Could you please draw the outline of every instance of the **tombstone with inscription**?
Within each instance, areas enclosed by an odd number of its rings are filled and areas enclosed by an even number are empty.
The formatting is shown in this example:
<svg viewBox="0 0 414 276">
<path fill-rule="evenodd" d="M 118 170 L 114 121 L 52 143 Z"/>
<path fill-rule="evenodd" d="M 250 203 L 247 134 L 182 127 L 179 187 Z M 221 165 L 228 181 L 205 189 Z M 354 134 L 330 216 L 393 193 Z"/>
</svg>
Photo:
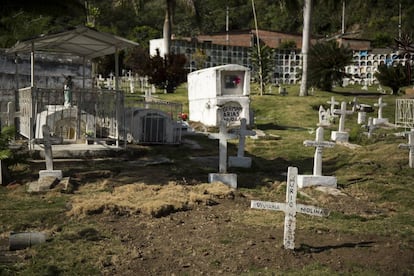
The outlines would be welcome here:
<svg viewBox="0 0 414 276">
<path fill-rule="evenodd" d="M 332 176 L 322 176 L 322 164 L 323 148 L 331 148 L 335 146 L 335 143 L 326 141 L 324 141 L 324 129 L 320 126 L 316 131 L 316 137 L 315 141 L 306 140 L 304 143 L 305 146 L 311 146 L 315 147 L 313 175 L 298 175 L 298 185 L 300 188 L 312 186 L 324 186 L 337 188 L 337 181 L 336 177 Z"/>
<path fill-rule="evenodd" d="M 329 215 L 329 211 L 325 209 L 320 208 L 313 206 L 300 204 L 296 203 L 298 183 L 297 183 L 299 175 L 298 174 L 298 169 L 295 167 L 289 167 L 287 177 L 286 202 L 282 203 L 263 201 L 251 200 L 251 208 L 260 209 L 264 209 L 276 211 L 282 211 L 285 213 L 284 230 L 284 237 L 283 244 L 285 249 L 293 250 L 295 246 L 296 214 L 301 213 L 313 216 L 317 216 L 324 217 Z"/>
<path fill-rule="evenodd" d="M 225 120 L 220 120 L 219 134 L 210 134 L 208 138 L 215 139 L 219 139 L 219 173 L 210 173 L 208 177 L 208 182 L 210 183 L 214 182 L 219 181 L 233 188 L 237 188 L 237 174 L 227 173 L 227 163 L 228 159 L 227 154 L 227 140 L 237 138 L 237 135 L 228 133 L 227 130 L 227 124 Z M 219 113 L 219 118 L 221 117 Z M 220 108 L 219 111 L 220 113 Z"/>
<path fill-rule="evenodd" d="M 242 117 L 240 125 L 240 129 L 237 132 L 237 133 L 239 140 L 237 155 L 238 156 L 229 156 L 229 167 L 235 167 L 250 168 L 252 162 L 250 157 L 248 157 L 244 156 L 245 141 L 245 137 L 248 136 L 252 136 L 256 134 L 256 132 L 251 130 L 247 130 L 246 127 L 246 119 Z"/>
<path fill-rule="evenodd" d="M 335 109 L 333 114 L 340 115 L 339 125 L 338 127 L 338 131 L 332 131 L 331 134 L 331 138 L 333 141 L 344 142 L 348 142 L 349 137 L 349 133 L 345 131 L 345 121 L 346 115 L 350 115 L 353 113 L 352 110 L 347 110 L 346 107 L 346 102 L 342 102 L 341 105 L 341 109 Z"/>
<path fill-rule="evenodd" d="M 223 113 L 223 119 L 233 125 L 240 125 L 240 118 L 246 118 L 249 126 L 251 122 L 250 107 L 250 72 L 248 68 L 237 64 L 229 64 L 220 66 L 208 68 L 192 72 L 188 76 L 189 121 L 193 121 L 200 122 L 207 126 L 219 126 L 220 122 L 218 113 L 220 108 Z"/>
<path fill-rule="evenodd" d="M 383 106 L 384 108 L 387 104 L 384 102 L 382 97 L 379 97 L 378 101 L 379 102 L 373 105 L 377 107 L 378 107 L 378 117 L 373 119 L 373 124 L 375 125 L 386 124 L 389 122 L 387 118 L 383 118 Z"/>
</svg>

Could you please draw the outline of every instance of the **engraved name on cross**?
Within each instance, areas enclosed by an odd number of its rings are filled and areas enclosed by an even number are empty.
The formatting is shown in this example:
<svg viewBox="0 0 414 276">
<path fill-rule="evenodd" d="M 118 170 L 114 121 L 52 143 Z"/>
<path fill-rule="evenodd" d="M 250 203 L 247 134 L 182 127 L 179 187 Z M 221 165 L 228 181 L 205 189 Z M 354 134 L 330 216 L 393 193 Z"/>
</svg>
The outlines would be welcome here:
<svg viewBox="0 0 414 276">
<path fill-rule="evenodd" d="M 295 245 L 294 241 L 295 237 L 296 219 L 296 214 L 297 212 L 310 215 L 324 217 L 329 215 L 329 211 L 325 209 L 320 208 L 308 205 L 298 204 L 296 203 L 297 193 L 297 183 L 298 169 L 295 167 L 289 167 L 287 177 L 286 203 L 282 203 L 263 201 L 251 200 L 251 208 L 260 209 L 264 209 L 278 211 L 285 211 L 284 230 L 284 240 L 283 244 L 285 249 L 294 249 Z"/>
</svg>

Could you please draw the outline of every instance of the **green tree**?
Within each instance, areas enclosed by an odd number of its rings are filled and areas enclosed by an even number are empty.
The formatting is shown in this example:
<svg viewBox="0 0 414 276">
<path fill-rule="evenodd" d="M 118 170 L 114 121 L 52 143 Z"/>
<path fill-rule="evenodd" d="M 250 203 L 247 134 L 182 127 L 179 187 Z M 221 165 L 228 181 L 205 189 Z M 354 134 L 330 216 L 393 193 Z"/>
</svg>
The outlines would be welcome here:
<svg viewBox="0 0 414 276">
<path fill-rule="evenodd" d="M 325 91 L 332 91 L 333 83 L 341 83 L 343 78 L 345 75 L 345 66 L 346 66 L 352 63 L 352 50 L 343 46 L 340 47 L 336 41 L 329 41 L 315 44 L 309 51 L 309 77 L 308 81 L 310 85 L 313 85 Z"/>
<path fill-rule="evenodd" d="M 157 86 L 158 88 L 165 89 L 167 93 L 173 93 L 178 86 L 186 81 L 188 72 L 184 67 L 186 63 L 186 59 L 185 55 L 181 54 L 170 54 L 164 57 L 166 58 L 161 57 L 158 50 L 157 54 L 149 59 L 148 65 L 144 66 L 144 75 L 149 76 L 149 82 Z"/>
<path fill-rule="evenodd" d="M 379 65 L 378 70 L 374 75 L 380 83 L 382 85 L 390 87 L 392 89 L 392 93 L 393 95 L 397 95 L 399 91 L 400 88 L 404 86 L 409 85 L 409 80 L 407 76 L 407 72 L 405 67 L 401 64 L 399 64 L 395 66 Z"/>
</svg>

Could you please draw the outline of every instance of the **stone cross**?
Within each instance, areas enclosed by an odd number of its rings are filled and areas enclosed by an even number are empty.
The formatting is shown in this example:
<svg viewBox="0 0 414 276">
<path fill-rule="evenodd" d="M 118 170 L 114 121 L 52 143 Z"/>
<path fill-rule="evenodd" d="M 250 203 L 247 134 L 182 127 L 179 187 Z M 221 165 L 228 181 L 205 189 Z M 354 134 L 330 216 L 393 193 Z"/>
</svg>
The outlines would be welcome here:
<svg viewBox="0 0 414 276">
<path fill-rule="evenodd" d="M 401 144 L 400 143 L 399 148 L 408 148 L 409 150 L 409 166 L 410 168 L 414 168 L 414 130 L 412 129 L 408 134 L 408 144 Z"/>
<path fill-rule="evenodd" d="M 378 103 L 376 103 L 373 105 L 378 107 L 378 117 L 374 119 L 374 124 L 381 124 L 387 122 L 388 120 L 384 118 L 383 117 L 382 110 L 383 112 L 383 107 L 387 105 L 387 104 L 383 102 L 383 98 L 379 96 Z"/>
<path fill-rule="evenodd" d="M 237 154 L 238 157 L 244 157 L 245 142 L 246 136 L 252 136 L 256 135 L 256 132 L 252 130 L 247 130 L 246 124 L 246 118 L 242 118 L 240 122 L 240 129 L 238 134 L 239 140 L 239 142 Z"/>
<path fill-rule="evenodd" d="M 340 115 L 339 125 L 338 130 L 340 132 L 345 132 L 345 119 L 346 115 L 350 115 L 354 113 L 350 110 L 346 110 L 346 107 L 347 103 L 343 101 L 341 104 L 341 109 L 335 109 L 333 114 Z"/>
<path fill-rule="evenodd" d="M 316 216 L 324 217 L 329 215 L 329 211 L 325 209 L 320 208 L 308 205 L 296 204 L 297 192 L 297 183 L 298 169 L 295 167 L 289 167 L 287 176 L 286 203 L 282 203 L 263 201 L 251 200 L 251 208 L 272 210 L 277 211 L 281 211 L 285 212 L 284 229 L 284 239 L 283 244 L 285 249 L 289 249 L 293 250 L 295 246 L 296 213 L 301 213 Z"/>
<path fill-rule="evenodd" d="M 330 120 L 331 116 L 330 109 L 325 110 L 323 106 L 321 105 L 319 109 L 319 124 L 318 122 L 317 126 L 326 127 L 330 126 Z"/>
<path fill-rule="evenodd" d="M 335 113 L 334 115 L 334 111 L 337 104 L 338 106 L 339 102 L 335 101 L 335 100 L 334 96 L 332 96 L 330 101 L 327 101 L 327 104 L 328 102 L 331 106 L 330 105 L 331 116 L 336 117 L 338 116 Z"/>
<path fill-rule="evenodd" d="M 324 131 L 323 127 L 318 127 L 316 131 L 316 140 L 314 141 L 307 140 L 302 143 L 306 146 L 311 146 L 315 147 L 313 175 L 318 176 L 322 176 L 322 162 L 323 150 L 326 146 L 326 148 L 331 148 L 335 146 L 335 143 L 326 141 L 323 140 L 324 136 Z"/>
<path fill-rule="evenodd" d="M 219 141 L 219 173 L 227 173 L 227 140 L 237 138 L 237 135 L 233 134 L 231 134 L 227 132 L 226 121 L 222 120 L 222 114 L 221 110 L 218 110 L 219 117 L 221 117 L 219 128 L 219 133 L 217 134 L 209 134 L 209 138 L 214 139 L 218 139 Z"/>
</svg>

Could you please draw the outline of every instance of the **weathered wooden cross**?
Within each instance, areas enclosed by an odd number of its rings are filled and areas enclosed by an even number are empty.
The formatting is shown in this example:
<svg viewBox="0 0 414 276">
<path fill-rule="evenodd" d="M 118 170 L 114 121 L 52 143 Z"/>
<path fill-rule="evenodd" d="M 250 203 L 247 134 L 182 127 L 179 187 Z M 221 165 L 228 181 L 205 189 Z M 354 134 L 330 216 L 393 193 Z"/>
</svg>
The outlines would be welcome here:
<svg viewBox="0 0 414 276">
<path fill-rule="evenodd" d="M 316 216 L 324 217 L 329 215 L 329 211 L 325 209 L 320 208 L 308 205 L 296 204 L 297 192 L 297 183 L 298 169 L 295 167 L 289 167 L 287 177 L 286 203 L 282 203 L 263 201 L 251 200 L 251 208 L 260 209 L 264 209 L 276 211 L 281 211 L 285 212 L 284 229 L 284 240 L 283 244 L 285 249 L 294 249 L 295 245 L 294 241 L 295 237 L 296 219 L 296 213 L 301 213 Z"/>
<path fill-rule="evenodd" d="M 411 130 L 408 134 L 408 144 L 401 144 L 400 143 L 399 148 L 403 148 L 407 149 L 408 147 L 409 151 L 409 167 L 412 168 L 414 167 L 414 130 Z"/>
</svg>

